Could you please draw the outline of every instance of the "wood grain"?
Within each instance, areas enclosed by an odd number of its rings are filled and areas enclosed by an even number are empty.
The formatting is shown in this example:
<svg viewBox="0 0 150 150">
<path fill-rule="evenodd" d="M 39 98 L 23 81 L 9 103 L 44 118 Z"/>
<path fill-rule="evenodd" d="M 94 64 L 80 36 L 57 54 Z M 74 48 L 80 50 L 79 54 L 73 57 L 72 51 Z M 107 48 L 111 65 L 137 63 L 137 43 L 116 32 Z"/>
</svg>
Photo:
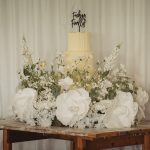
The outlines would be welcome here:
<svg viewBox="0 0 150 150">
<path fill-rule="evenodd" d="M 75 137 L 73 144 L 74 142 L 73 146 L 73 150 L 86 150 L 86 146 L 85 139 L 84 141 L 81 137 L 77 137 L 76 139 Z"/>
<path fill-rule="evenodd" d="M 72 149 L 75 150 L 98 150 L 106 148 L 123 147 L 121 146 L 137 145 L 142 144 L 143 146 L 142 145 L 143 150 L 150 150 L 150 122 L 146 122 L 131 128 L 111 129 L 81 129 L 62 127 L 51 127 L 47 128 L 39 127 L 40 126 L 33 127 L 21 122 L 10 120 L 0 120 L 0 127 L 3 127 L 3 144 L 4 150 L 11 150 L 12 148 L 12 143 L 19 142 L 35 140 L 44 139 L 52 139 L 50 138 L 59 139 L 63 139 L 72 141 L 73 144 Z"/>
<path fill-rule="evenodd" d="M 150 135 L 149 134 L 145 134 L 147 135 L 144 135 L 144 142 L 142 146 L 142 150 L 150 150 Z"/>
<path fill-rule="evenodd" d="M 13 130 L 30 132 L 46 134 L 61 135 L 59 136 L 67 135 L 68 137 L 69 138 L 78 136 L 84 138 L 82 139 L 91 140 L 96 139 L 98 138 L 119 136 L 126 135 L 133 135 L 144 134 L 148 132 L 150 133 L 150 122 L 145 125 L 143 123 L 141 126 L 141 124 L 135 127 L 129 128 L 111 129 L 92 129 L 94 128 L 88 129 L 81 129 L 62 127 L 53 127 L 45 128 L 38 126 L 30 126 L 25 123 L 20 122 L 11 120 L 0 120 L 0 126 L 4 126 L 5 129 Z"/>
<path fill-rule="evenodd" d="M 3 150 L 12 150 L 12 143 L 10 143 L 9 138 L 9 131 L 4 129 L 3 132 Z"/>
</svg>

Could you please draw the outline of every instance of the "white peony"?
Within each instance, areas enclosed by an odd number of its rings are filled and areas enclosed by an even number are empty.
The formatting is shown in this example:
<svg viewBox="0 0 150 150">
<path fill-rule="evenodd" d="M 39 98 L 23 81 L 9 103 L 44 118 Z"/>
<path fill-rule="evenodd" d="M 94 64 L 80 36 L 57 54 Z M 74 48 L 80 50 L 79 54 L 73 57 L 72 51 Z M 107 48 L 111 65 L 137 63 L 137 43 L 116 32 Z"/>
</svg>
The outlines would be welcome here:
<svg viewBox="0 0 150 150">
<path fill-rule="evenodd" d="M 117 95 L 113 101 L 113 103 L 111 109 L 107 111 L 106 118 L 104 121 L 105 126 L 108 128 L 116 128 L 131 127 L 131 126 L 134 122 L 134 120 L 138 110 L 138 106 L 137 103 L 134 102 L 131 93 L 123 92 L 119 91 L 118 93 L 117 91 Z"/>
<path fill-rule="evenodd" d="M 69 77 L 67 76 L 66 78 L 62 79 L 60 79 L 58 83 L 63 89 L 68 90 L 69 89 L 72 84 L 73 86 L 73 80 Z"/>
<path fill-rule="evenodd" d="M 36 90 L 35 90 L 31 88 L 24 88 L 26 89 L 19 90 L 16 94 L 13 101 L 12 108 L 13 112 L 17 117 L 20 121 L 26 121 L 28 124 L 28 120 L 30 123 L 30 118 L 32 118 L 34 109 L 33 106 L 34 101 L 37 99 L 37 94 Z"/>
<path fill-rule="evenodd" d="M 146 91 L 144 91 L 140 86 L 137 91 L 137 93 L 135 99 L 139 106 L 139 110 L 137 116 L 137 118 L 139 121 L 143 118 L 145 118 L 145 112 L 144 114 L 145 109 L 145 105 L 148 101 L 149 97 Z"/>
<path fill-rule="evenodd" d="M 90 96 L 89 98 L 89 93 L 84 89 L 82 88 L 78 88 L 80 89 L 72 90 L 67 91 L 69 92 L 63 93 L 57 97 L 56 102 L 57 109 L 56 112 L 57 119 L 63 124 L 67 126 L 67 125 L 72 126 L 79 120 L 83 119 L 86 115 L 89 109 L 89 105 L 91 101 Z"/>
</svg>

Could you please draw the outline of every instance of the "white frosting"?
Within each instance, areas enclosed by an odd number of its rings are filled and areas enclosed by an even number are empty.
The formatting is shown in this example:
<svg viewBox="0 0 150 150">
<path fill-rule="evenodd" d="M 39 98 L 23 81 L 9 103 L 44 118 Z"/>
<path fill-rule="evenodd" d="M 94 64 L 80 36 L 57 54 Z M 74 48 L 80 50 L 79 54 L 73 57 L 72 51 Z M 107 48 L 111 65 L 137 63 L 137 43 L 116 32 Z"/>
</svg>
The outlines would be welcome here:
<svg viewBox="0 0 150 150">
<path fill-rule="evenodd" d="M 69 33 L 68 36 L 68 44 L 67 51 L 65 53 L 65 63 L 68 65 L 75 65 L 75 61 L 81 59 L 82 59 L 83 64 L 80 64 L 79 67 L 81 70 L 85 65 L 88 66 L 89 66 L 89 70 L 93 70 L 93 57 L 90 44 L 90 33 L 86 32 L 75 32 L 73 33 Z"/>
<path fill-rule="evenodd" d="M 75 51 L 73 52 L 79 51 L 86 52 L 91 50 L 90 41 L 90 33 L 86 32 L 76 32 L 72 33 L 69 33 L 68 36 L 68 49 L 66 50 L 71 51 Z"/>
</svg>

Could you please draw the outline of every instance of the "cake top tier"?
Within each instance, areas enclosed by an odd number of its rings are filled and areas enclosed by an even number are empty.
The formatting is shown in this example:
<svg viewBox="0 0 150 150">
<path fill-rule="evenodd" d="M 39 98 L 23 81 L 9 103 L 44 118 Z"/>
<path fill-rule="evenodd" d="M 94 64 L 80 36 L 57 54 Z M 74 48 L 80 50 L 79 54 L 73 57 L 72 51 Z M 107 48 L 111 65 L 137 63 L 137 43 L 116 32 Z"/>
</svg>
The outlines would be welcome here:
<svg viewBox="0 0 150 150">
<path fill-rule="evenodd" d="M 69 33 L 68 36 L 68 46 L 67 50 L 70 51 L 89 51 L 91 50 L 90 41 L 90 33 L 86 32 L 71 32 L 73 33 Z"/>
</svg>

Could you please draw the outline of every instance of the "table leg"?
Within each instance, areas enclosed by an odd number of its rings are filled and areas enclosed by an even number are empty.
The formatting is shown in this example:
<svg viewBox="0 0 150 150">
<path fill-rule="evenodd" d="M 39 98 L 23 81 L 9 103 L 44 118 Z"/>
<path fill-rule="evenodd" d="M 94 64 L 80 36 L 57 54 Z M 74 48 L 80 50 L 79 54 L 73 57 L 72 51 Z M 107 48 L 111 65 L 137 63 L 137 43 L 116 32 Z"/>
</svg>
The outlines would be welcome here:
<svg viewBox="0 0 150 150">
<path fill-rule="evenodd" d="M 3 132 L 3 150 L 12 150 L 12 143 L 9 142 L 9 131 L 6 129 L 4 129 Z"/>
<path fill-rule="evenodd" d="M 73 141 L 73 150 L 86 150 L 86 147 L 85 140 L 81 139 L 83 138 L 78 137 L 74 139 L 76 140 Z"/>
<path fill-rule="evenodd" d="M 149 134 L 145 134 L 144 137 L 144 144 L 142 146 L 142 150 L 150 150 L 150 135 Z"/>
</svg>

